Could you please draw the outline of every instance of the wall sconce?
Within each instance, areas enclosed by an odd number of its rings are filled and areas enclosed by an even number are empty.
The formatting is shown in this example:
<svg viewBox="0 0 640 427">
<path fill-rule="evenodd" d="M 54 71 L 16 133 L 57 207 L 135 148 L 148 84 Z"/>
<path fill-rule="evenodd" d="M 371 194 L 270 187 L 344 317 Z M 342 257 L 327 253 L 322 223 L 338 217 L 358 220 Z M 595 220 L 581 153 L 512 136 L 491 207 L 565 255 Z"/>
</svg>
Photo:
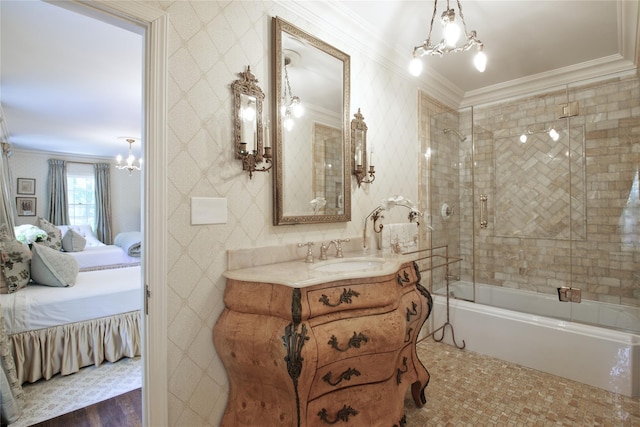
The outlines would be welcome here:
<svg viewBox="0 0 640 427">
<path fill-rule="evenodd" d="M 247 71 L 238 74 L 242 77 L 231 84 L 234 95 L 234 135 L 235 157 L 241 159 L 243 170 L 249 172 L 250 180 L 255 172 L 268 172 L 272 167 L 272 148 L 269 142 L 269 133 L 268 126 L 263 126 L 262 113 L 262 104 L 264 97 L 264 93 L 258 85 L 258 81 L 247 65 Z M 266 164 L 259 169 L 258 165 L 264 161 Z"/>
<path fill-rule="evenodd" d="M 366 142 L 367 126 L 359 108 L 357 113 L 354 114 L 354 118 L 351 122 L 351 140 L 352 156 L 354 163 L 353 173 L 356 177 L 359 187 L 364 183 L 372 183 L 375 179 L 375 168 L 373 165 L 373 144 L 370 148 L 369 154 L 367 157 L 367 146 Z M 367 172 L 367 164 L 369 166 Z"/>
<path fill-rule="evenodd" d="M 239 144 L 239 154 L 241 158 L 244 171 L 248 171 L 251 180 L 254 172 L 268 172 L 273 167 L 272 160 L 272 146 L 266 146 L 269 130 L 267 125 L 264 129 L 265 141 L 264 151 L 262 154 L 257 150 L 248 150 L 246 141 Z M 264 161 L 268 165 L 264 165 L 260 168 L 258 168 L 258 164 Z"/>
</svg>

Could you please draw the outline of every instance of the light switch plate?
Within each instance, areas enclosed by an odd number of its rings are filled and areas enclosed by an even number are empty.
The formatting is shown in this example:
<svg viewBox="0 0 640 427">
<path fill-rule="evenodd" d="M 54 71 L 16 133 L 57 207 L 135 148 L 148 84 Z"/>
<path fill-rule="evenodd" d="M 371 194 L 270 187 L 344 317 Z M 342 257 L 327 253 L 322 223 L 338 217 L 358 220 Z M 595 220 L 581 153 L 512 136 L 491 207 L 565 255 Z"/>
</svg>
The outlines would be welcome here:
<svg viewBox="0 0 640 427">
<path fill-rule="evenodd" d="M 191 225 L 216 224 L 227 224 L 227 198 L 200 197 L 191 197 Z"/>
</svg>

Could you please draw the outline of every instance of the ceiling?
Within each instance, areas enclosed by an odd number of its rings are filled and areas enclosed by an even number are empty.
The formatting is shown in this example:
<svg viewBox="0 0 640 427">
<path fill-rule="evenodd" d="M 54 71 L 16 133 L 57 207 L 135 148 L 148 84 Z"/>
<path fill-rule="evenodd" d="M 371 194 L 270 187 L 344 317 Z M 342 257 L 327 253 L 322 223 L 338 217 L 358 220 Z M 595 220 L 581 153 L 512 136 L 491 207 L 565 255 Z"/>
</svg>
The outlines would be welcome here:
<svg viewBox="0 0 640 427">
<path fill-rule="evenodd" d="M 143 37 L 139 34 L 42 1 L 21 1 L 1 0 L 0 8 L 0 98 L 10 142 L 14 148 L 110 157 L 126 153 L 129 145 L 118 137 L 142 138 L 142 81 Z M 139 143 L 135 151 L 138 156 L 141 152 Z"/>
<path fill-rule="evenodd" d="M 9 141 L 16 148 L 112 157 L 128 148 L 118 137 L 141 137 L 142 61 L 143 39 L 137 30 L 117 27 L 45 2 L 1 0 L 0 5 L 0 97 Z M 478 73 L 472 65 L 473 52 L 467 52 L 438 57 L 424 57 L 425 69 L 421 78 L 423 84 L 456 105 L 463 106 L 511 95 L 518 91 L 549 87 L 550 81 L 560 84 L 607 74 L 638 69 L 638 25 L 639 15 L 638 0 L 550 0 L 461 0 L 468 31 L 476 30 L 489 60 L 485 73 Z M 280 2 L 283 6 L 292 8 L 321 25 L 338 28 L 341 33 L 347 28 L 356 28 L 359 34 L 367 34 L 357 42 L 376 60 L 404 67 L 408 65 L 413 47 L 421 44 L 427 36 L 433 8 L 432 1 L 387 0 L 383 1 L 328 1 Z M 436 25 L 446 3 L 442 0 L 438 4 Z M 433 39 L 441 38 L 434 28 Z M 456 2 L 452 0 L 449 5 L 457 10 Z"/>
</svg>

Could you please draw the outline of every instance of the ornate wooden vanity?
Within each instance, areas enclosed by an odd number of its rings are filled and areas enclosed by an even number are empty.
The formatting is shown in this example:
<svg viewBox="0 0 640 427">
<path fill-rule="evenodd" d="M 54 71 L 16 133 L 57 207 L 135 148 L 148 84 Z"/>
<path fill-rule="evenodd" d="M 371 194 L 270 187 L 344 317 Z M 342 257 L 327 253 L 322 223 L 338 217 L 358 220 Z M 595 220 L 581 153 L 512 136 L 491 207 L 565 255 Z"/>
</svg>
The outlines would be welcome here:
<svg viewBox="0 0 640 427">
<path fill-rule="evenodd" d="M 420 285 L 420 273 L 414 262 L 397 262 L 390 267 L 376 267 L 362 273 L 367 276 L 319 274 L 307 267 L 307 273 L 290 273 L 307 278 L 291 284 L 263 282 L 252 278 L 261 276 L 260 268 L 247 269 L 248 274 L 228 274 L 224 300 L 226 307 L 214 327 L 214 341 L 216 349 L 227 370 L 229 381 L 229 397 L 221 426 L 229 427 L 246 426 L 324 426 L 331 425 L 373 427 L 404 426 L 404 399 L 409 385 L 416 405 L 421 406 L 425 403 L 424 390 L 429 380 L 429 374 L 418 358 L 415 349 L 418 332 L 431 312 L 432 302 L 429 292 Z M 288 263 L 275 266 L 282 277 L 286 276 Z"/>
</svg>

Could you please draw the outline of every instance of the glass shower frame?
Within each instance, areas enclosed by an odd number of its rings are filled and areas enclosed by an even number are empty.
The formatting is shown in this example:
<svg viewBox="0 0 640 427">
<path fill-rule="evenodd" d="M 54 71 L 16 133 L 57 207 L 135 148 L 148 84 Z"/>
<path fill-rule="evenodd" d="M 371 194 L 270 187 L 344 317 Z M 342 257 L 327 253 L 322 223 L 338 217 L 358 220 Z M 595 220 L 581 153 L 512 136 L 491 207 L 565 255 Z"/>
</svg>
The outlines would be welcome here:
<svg viewBox="0 0 640 427">
<path fill-rule="evenodd" d="M 484 106 L 452 110 L 441 108 L 429 112 L 428 118 L 422 117 L 427 148 L 425 155 L 428 173 L 426 199 L 432 227 L 430 244 L 434 247 L 447 243 L 450 253 L 464 260 L 450 267 L 448 280 L 458 283 L 450 297 L 477 301 L 476 284 L 514 288 L 558 298 L 560 288 L 578 289 L 577 295 L 583 299 L 640 308 L 640 204 L 637 200 L 640 128 L 640 98 L 637 78 L 614 78 L 603 82 L 577 82 L 535 95 Z M 432 290 L 437 294 L 444 292 L 447 277 L 435 271 L 431 278 Z M 574 303 L 566 302 L 559 317 L 591 323 L 574 317 Z M 548 133 L 553 128 L 560 134 L 557 142 Z M 447 217 L 443 214 L 445 206 L 454 213 Z M 522 143 L 519 136 L 527 134 L 527 141 Z"/>
</svg>

